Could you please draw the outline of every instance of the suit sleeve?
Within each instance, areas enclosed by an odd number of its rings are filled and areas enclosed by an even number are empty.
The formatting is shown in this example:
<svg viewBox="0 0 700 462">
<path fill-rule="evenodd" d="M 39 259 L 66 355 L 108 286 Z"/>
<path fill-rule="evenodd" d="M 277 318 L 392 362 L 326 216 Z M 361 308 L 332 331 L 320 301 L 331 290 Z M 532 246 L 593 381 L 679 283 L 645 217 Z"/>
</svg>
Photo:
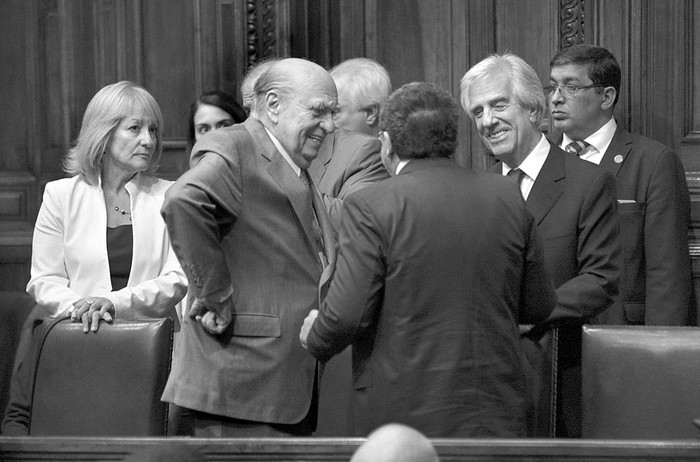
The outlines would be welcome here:
<svg viewBox="0 0 700 462">
<path fill-rule="evenodd" d="M 340 189 L 335 197 L 324 194 L 323 199 L 330 216 L 333 229 L 338 233 L 340 229 L 340 222 L 343 202 L 347 195 L 361 189 L 366 186 L 389 177 L 388 173 L 383 166 L 380 155 L 381 145 L 377 139 L 373 139 L 363 140 L 350 154 L 351 158 L 343 175 L 343 182 Z"/>
<path fill-rule="evenodd" d="M 64 217 L 60 197 L 54 183 L 47 183 L 37 218 L 33 235 L 31 273 L 31 278 L 26 291 L 41 305 L 46 309 L 48 314 L 52 316 L 57 316 L 67 313 L 72 307 L 74 302 L 83 297 L 71 288 L 65 264 L 64 241 Z"/>
<path fill-rule="evenodd" d="M 667 150 L 660 156 L 651 176 L 645 205 L 644 246 L 646 265 L 646 300 L 645 325 L 687 325 L 691 290 L 691 272 L 688 248 L 688 232 L 690 212 L 690 200 L 683 167 L 675 153 Z"/>
<path fill-rule="evenodd" d="M 340 236 L 340 248 L 335 273 L 326 298 L 320 309 L 319 314 L 307 338 L 307 349 L 320 360 L 325 361 L 341 351 L 354 340 L 359 333 L 365 333 L 372 328 L 376 311 L 381 305 L 385 273 L 382 239 L 372 212 L 364 201 L 356 196 L 352 196 L 346 201 Z"/>
<path fill-rule="evenodd" d="M 214 152 L 207 152 L 199 157 L 199 162 L 192 168 L 183 174 L 167 192 L 162 211 L 174 250 L 190 283 L 190 291 L 206 306 L 220 303 L 228 299 L 233 291 L 223 248 L 221 242 L 226 232 L 233 226 L 240 211 L 241 193 L 240 169 L 237 163 L 238 156 L 224 157 Z"/>
<path fill-rule="evenodd" d="M 578 275 L 556 288 L 557 303 L 549 320 L 563 319 L 583 321 L 600 313 L 611 305 L 619 290 L 619 281 L 622 261 L 620 236 L 615 183 L 613 175 L 601 169 L 600 174 L 591 184 L 584 199 L 578 222 L 577 260 L 579 269 Z"/>
<path fill-rule="evenodd" d="M 525 269 L 522 281 L 519 321 L 520 324 L 536 324 L 546 320 L 554 308 L 556 299 L 553 283 L 546 268 L 543 247 L 534 219 L 528 215 L 529 235 L 529 241 L 525 261 Z"/>
</svg>

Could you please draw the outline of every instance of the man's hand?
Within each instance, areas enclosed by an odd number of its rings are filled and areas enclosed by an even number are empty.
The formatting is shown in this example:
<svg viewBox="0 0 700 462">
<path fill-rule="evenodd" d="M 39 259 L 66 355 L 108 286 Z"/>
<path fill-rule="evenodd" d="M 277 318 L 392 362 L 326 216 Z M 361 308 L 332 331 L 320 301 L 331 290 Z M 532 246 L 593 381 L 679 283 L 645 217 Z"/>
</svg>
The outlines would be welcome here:
<svg viewBox="0 0 700 462">
<path fill-rule="evenodd" d="M 221 335 L 228 327 L 232 321 L 232 313 L 231 300 L 229 299 L 221 303 L 215 304 L 210 304 L 210 306 L 206 306 L 197 298 L 193 303 L 189 316 L 204 328 L 205 331 L 212 335 Z"/>
<path fill-rule="evenodd" d="M 311 310 L 308 315 L 305 319 L 300 332 L 300 336 L 299 336 L 301 344 L 303 348 L 307 349 L 307 338 L 310 331 L 318 315 L 318 310 Z"/>
<path fill-rule="evenodd" d="M 115 307 L 109 299 L 102 297 L 88 297 L 80 299 L 73 303 L 74 308 L 71 314 L 71 321 L 76 322 L 82 322 L 83 326 L 83 331 L 86 333 L 90 331 L 97 332 L 100 318 L 111 324 L 115 315 Z"/>
</svg>

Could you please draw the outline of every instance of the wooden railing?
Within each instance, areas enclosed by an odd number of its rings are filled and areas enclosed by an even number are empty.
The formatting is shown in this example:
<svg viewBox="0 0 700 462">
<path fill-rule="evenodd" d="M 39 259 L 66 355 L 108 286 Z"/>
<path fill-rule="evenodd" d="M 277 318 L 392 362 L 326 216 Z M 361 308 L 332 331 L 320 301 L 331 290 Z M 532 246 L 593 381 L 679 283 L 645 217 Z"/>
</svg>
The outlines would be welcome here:
<svg viewBox="0 0 700 462">
<path fill-rule="evenodd" d="M 173 438 L 118 438 L 0 437 L 0 461 L 74 461 L 78 460 L 113 461 L 122 460 L 145 446 L 171 447 L 175 445 L 194 447 L 208 460 L 231 461 L 348 461 L 355 450 L 365 440 L 360 438 L 225 439 Z M 433 443 L 442 462 L 455 461 L 538 461 L 591 462 L 614 461 L 645 462 L 660 461 L 669 462 L 700 461 L 700 440 L 646 441 L 615 440 L 515 439 L 433 439 Z"/>
</svg>

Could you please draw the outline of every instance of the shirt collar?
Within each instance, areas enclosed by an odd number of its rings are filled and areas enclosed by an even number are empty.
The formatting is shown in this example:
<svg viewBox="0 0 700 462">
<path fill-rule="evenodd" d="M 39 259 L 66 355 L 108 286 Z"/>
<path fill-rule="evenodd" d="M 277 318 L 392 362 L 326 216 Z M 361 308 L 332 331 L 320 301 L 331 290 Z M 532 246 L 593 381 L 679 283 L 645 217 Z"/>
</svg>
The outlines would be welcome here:
<svg viewBox="0 0 700 462">
<path fill-rule="evenodd" d="M 535 181 L 546 159 L 549 152 L 550 146 L 544 134 L 542 134 L 540 140 L 536 146 L 517 168 L 521 170 L 533 181 Z M 502 174 L 505 175 L 515 167 L 509 167 L 506 163 L 502 163 Z"/>
<path fill-rule="evenodd" d="M 409 160 L 403 160 L 399 162 L 396 168 L 396 175 L 398 175 L 403 168 L 409 163 Z"/>
<path fill-rule="evenodd" d="M 295 164 L 287 152 L 283 147 L 279 141 L 271 132 L 268 128 L 263 126 L 268 134 L 272 142 L 276 148 L 287 162 L 296 174 L 297 176 L 301 176 L 301 168 Z"/>
<path fill-rule="evenodd" d="M 589 136 L 584 140 L 596 149 L 599 153 L 604 154 L 611 142 L 617 127 L 616 119 L 613 116 L 610 120 L 595 132 Z M 561 146 L 564 147 L 574 141 L 565 134 L 562 136 L 562 142 Z"/>
</svg>

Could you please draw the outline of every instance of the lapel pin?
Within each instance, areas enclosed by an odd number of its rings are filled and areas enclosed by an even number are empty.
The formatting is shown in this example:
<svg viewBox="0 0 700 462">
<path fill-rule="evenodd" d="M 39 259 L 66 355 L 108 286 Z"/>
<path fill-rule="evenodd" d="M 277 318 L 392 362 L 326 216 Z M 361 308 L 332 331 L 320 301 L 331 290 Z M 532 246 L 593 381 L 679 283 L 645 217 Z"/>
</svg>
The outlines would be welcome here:
<svg viewBox="0 0 700 462">
<path fill-rule="evenodd" d="M 623 156 L 618 154 L 614 158 L 614 162 L 618 164 L 622 163 L 622 162 L 624 158 Z"/>
</svg>

